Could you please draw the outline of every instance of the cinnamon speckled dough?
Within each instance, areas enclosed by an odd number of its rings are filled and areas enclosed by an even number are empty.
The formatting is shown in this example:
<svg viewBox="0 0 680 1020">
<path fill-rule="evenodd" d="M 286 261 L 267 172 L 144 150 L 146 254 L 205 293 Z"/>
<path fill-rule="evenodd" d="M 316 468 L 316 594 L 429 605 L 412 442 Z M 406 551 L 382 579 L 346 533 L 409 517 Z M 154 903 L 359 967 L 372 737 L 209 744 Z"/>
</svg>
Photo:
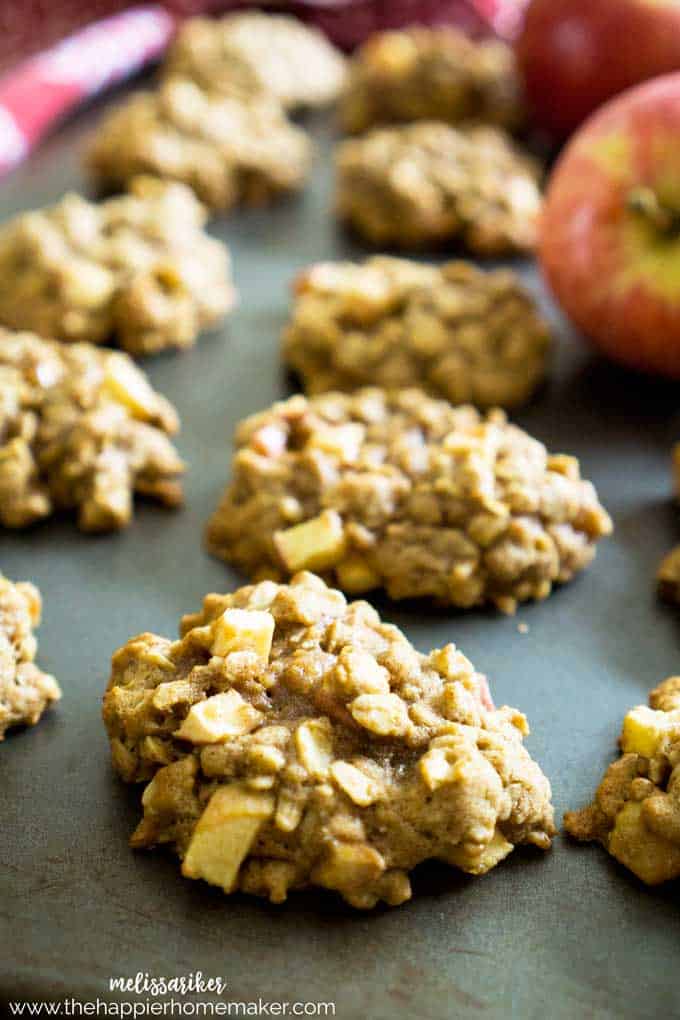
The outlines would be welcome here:
<svg viewBox="0 0 680 1020">
<path fill-rule="evenodd" d="M 568 812 L 565 816 L 565 826 L 568 833 L 580 841 L 598 841 L 621 863 L 647 884 L 655 885 L 680 877 L 680 676 L 667 679 L 650 693 L 649 707 L 639 706 L 628 713 L 624 721 L 620 742 L 622 754 L 608 769 L 591 805 L 579 811 Z"/>
<path fill-rule="evenodd" d="M 341 115 L 343 127 L 353 133 L 362 132 L 378 124 L 433 119 L 455 124 L 464 121 L 476 120 L 514 129 L 522 124 L 524 117 L 520 81 L 512 49 L 507 44 L 495 40 L 473 41 L 456 29 L 449 27 L 431 28 L 413 27 L 400 31 L 389 31 L 374 35 L 358 50 L 349 65 L 348 83 L 342 100 Z"/>
<path fill-rule="evenodd" d="M 61 691 L 54 677 L 43 672 L 34 662 L 38 645 L 32 630 L 40 624 L 41 610 L 41 598 L 38 589 L 28 582 L 13 583 L 0 574 L 0 742 L 4 739 L 7 730 L 18 725 L 35 725 L 47 707 L 61 698 Z"/>
<path fill-rule="evenodd" d="M 491 869 L 520 843 L 548 849 L 554 830 L 549 782 L 521 744 L 528 729 L 524 715 L 513 709 L 491 707 L 485 680 L 452 644 L 423 656 L 396 627 L 384 623 L 368 602 L 348 603 L 313 574 L 300 573 L 286 586 L 266 581 L 228 595 L 208 594 L 201 612 L 183 618 L 179 642 L 147 633 L 133 639 L 115 654 L 103 709 L 116 771 L 128 782 L 147 782 L 142 797 L 144 815 L 130 842 L 137 848 L 169 843 L 179 852 L 184 876 L 204 879 L 228 892 L 239 890 L 283 901 L 290 890 L 315 885 L 338 891 L 353 907 L 371 908 L 380 900 L 395 906 L 411 897 L 408 872 L 424 859 L 436 858 L 476 875 Z"/>
<path fill-rule="evenodd" d="M 172 405 L 152 389 L 144 375 L 125 354 L 84 344 L 64 345 L 29 334 L 0 330 L 0 527 L 24 528 L 61 509 L 76 510 L 81 530 L 104 531 L 122 528 L 131 520 L 133 493 L 143 494 L 172 507 L 180 504 L 182 496 L 181 477 L 184 467 L 168 436 L 177 430 L 179 421 Z"/>
<path fill-rule="evenodd" d="M 164 65 L 165 72 L 191 78 L 207 90 L 230 91 L 235 80 L 253 92 L 265 92 L 276 98 L 286 108 L 327 106 L 336 99 L 344 84 L 346 68 L 345 59 L 321 32 L 291 17 L 267 15 L 254 10 L 218 19 L 199 17 L 189 19 L 182 24 L 170 49 Z"/>
<path fill-rule="evenodd" d="M 283 578 L 303 568 L 318 571 L 352 595 L 383 587 L 393 599 L 424 597 L 462 608 L 491 603 L 511 613 L 520 601 L 547 598 L 554 583 L 568 581 L 592 560 L 597 540 L 611 531 L 611 521 L 599 503 L 593 486 L 580 478 L 578 461 L 573 457 L 549 454 L 544 446 L 508 421 L 498 409 L 483 417 L 470 406 L 454 408 L 415 389 L 389 392 L 371 388 L 348 395 L 333 393 L 309 399 L 297 396 L 243 421 L 237 431 L 231 481 L 206 531 L 209 550 L 255 577 Z"/>
<path fill-rule="evenodd" d="M 206 212 L 188 188 L 143 177 L 132 180 L 130 194 L 95 204 L 72 192 L 51 207 L 18 215 L 0 229 L 0 323 L 64 341 L 114 342 L 134 355 L 153 354 L 168 348 L 192 347 L 201 329 L 217 321 L 233 306 L 235 295 L 226 246 L 204 233 Z"/>
<path fill-rule="evenodd" d="M 265 95 L 249 95 L 236 86 L 232 94 L 208 93 L 188 79 L 171 77 L 155 92 L 137 93 L 106 117 L 96 133 L 87 159 L 95 176 L 107 186 L 124 187 L 138 173 L 153 173 L 159 177 L 181 181 L 192 188 L 201 200 L 214 209 L 227 210 L 238 204 L 260 204 L 282 193 L 296 191 L 304 184 L 311 164 L 311 144 L 305 132 L 288 121 L 277 100 Z"/>
<path fill-rule="evenodd" d="M 498 406 L 513 407 L 525 402 L 544 378 L 550 343 L 549 328 L 517 276 L 506 269 L 486 273 L 465 262 L 451 262 L 439 267 L 379 255 L 360 264 L 348 262 L 318 263 L 297 278 L 296 298 L 291 320 L 284 333 L 284 359 L 301 377 L 306 392 L 312 394 L 333 390 L 350 391 L 369 384 L 391 387 L 418 385 L 455 403 L 469 402 L 481 407 Z"/>
<path fill-rule="evenodd" d="M 531 251 L 535 244 L 537 218 L 541 203 L 536 164 L 518 150 L 501 130 L 486 126 L 462 130 L 431 120 L 409 125 L 378 129 L 338 145 L 336 204 L 338 216 L 371 244 L 419 247 L 440 243 L 458 244 L 479 255 L 498 256 Z"/>
</svg>

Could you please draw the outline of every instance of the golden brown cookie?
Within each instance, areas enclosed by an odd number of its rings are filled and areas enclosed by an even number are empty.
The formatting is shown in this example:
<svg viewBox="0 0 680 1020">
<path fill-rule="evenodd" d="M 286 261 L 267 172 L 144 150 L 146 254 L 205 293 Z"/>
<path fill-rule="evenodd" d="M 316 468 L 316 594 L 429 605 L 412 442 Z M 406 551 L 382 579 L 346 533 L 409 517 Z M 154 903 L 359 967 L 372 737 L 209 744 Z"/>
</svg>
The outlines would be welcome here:
<svg viewBox="0 0 680 1020">
<path fill-rule="evenodd" d="M 345 82 L 345 59 L 321 32 L 292 17 L 247 11 L 217 19 L 201 17 L 190 18 L 182 24 L 169 50 L 163 69 L 166 74 L 177 74 L 194 80 L 203 88 L 220 92 L 230 92 L 236 82 L 243 90 L 271 95 L 287 109 L 327 106 L 337 98 Z"/>
<path fill-rule="evenodd" d="M 548 597 L 554 584 L 568 581 L 594 558 L 596 542 L 611 531 L 611 523 L 591 484 L 581 478 L 576 458 L 550 454 L 542 444 L 506 420 L 502 410 L 483 416 L 470 406 L 454 408 L 415 389 L 396 391 L 365 389 L 350 395 L 331 393 L 309 399 L 298 396 L 244 420 L 238 428 L 231 480 L 207 528 L 207 545 L 213 553 L 243 569 L 250 577 L 283 579 L 304 568 L 318 572 L 351 595 L 383 587 L 392 599 L 423 597 L 464 609 L 489 603 L 513 613 L 519 602 Z"/>
<path fill-rule="evenodd" d="M 4 739 L 7 730 L 15 726 L 36 724 L 46 709 L 61 698 L 61 691 L 54 677 L 43 672 L 34 662 L 38 644 L 32 631 L 39 626 L 41 614 L 41 597 L 37 587 L 27 582 L 13 583 L 0 574 L 0 742 Z"/>
<path fill-rule="evenodd" d="M 436 120 L 456 124 L 467 121 L 481 121 L 513 130 L 523 124 L 524 116 L 519 75 L 511 46 L 497 40 L 474 41 L 453 27 L 430 28 L 415 26 L 401 31 L 389 31 L 372 35 L 350 61 L 347 87 L 343 95 L 341 114 L 342 125 L 348 132 L 359 133 L 380 124 L 421 120 Z"/>
<path fill-rule="evenodd" d="M 203 230 L 207 213 L 187 187 L 146 178 L 132 180 L 130 194 L 95 204 L 72 192 L 52 207 L 20 214 L 0 229 L 0 324 L 61 340 L 116 344 L 135 355 L 153 354 L 168 348 L 192 347 L 201 329 L 218 321 L 234 304 L 235 296 L 227 248 Z"/>
<path fill-rule="evenodd" d="M 609 767 L 591 805 L 579 811 L 568 812 L 564 818 L 566 831 L 579 841 L 598 841 L 621 863 L 647 884 L 655 885 L 680 877 L 680 677 L 670 677 L 652 691 L 649 700 L 650 707 L 642 705 L 631 710 L 625 717 L 620 742 L 622 756 Z"/>
<path fill-rule="evenodd" d="M 487 126 L 461 130 L 436 121 L 423 121 L 409 125 L 376 129 L 363 136 L 342 142 L 337 149 L 336 207 L 338 216 L 371 244 L 416 248 L 436 244 L 457 244 L 481 256 L 499 256 L 530 252 L 536 243 L 536 223 L 541 203 L 538 185 L 539 172 L 533 161 L 519 151 L 501 130 Z"/>
<path fill-rule="evenodd" d="M 147 782 L 142 797 L 143 817 L 131 840 L 135 848 L 169 844 L 180 854 L 184 876 L 203 879 L 229 892 L 239 890 L 283 901 L 290 890 L 315 885 L 338 891 L 353 907 L 371 908 L 380 900 L 395 906 L 412 896 L 408 872 L 424 859 L 437 858 L 474 875 L 485 873 L 523 842 L 548 850 L 554 830 L 549 782 L 521 744 L 528 729 L 524 715 L 511 708 L 492 709 L 484 679 L 453 645 L 421 655 L 397 628 L 384 623 L 368 602 L 350 603 L 312 574 L 302 573 L 283 586 L 267 581 L 226 595 L 208 594 L 199 613 L 184 617 L 178 642 L 147 633 L 133 639 L 115 654 L 103 708 L 115 769 L 127 782 Z"/>
<path fill-rule="evenodd" d="M 207 93 L 191 80 L 171 77 L 155 92 L 135 94 L 105 118 L 94 138 L 88 157 L 89 166 L 97 179 L 108 187 L 126 187 L 131 178 L 143 172 L 185 183 L 211 208 L 225 211 L 239 204 L 261 204 L 283 193 L 300 190 L 307 176 L 311 161 L 311 145 L 305 132 L 288 121 L 277 100 L 265 95 L 243 94 L 239 88 L 232 94 Z"/>
<path fill-rule="evenodd" d="M 283 336 L 283 359 L 301 377 L 306 393 L 315 394 L 333 390 L 350 392 L 368 384 L 395 388 L 416 385 L 455 404 L 472 403 L 480 407 L 513 407 L 525 403 L 545 377 L 550 343 L 550 329 L 517 275 L 505 269 L 485 272 L 464 261 L 435 266 L 378 255 L 362 263 L 320 262 L 296 278 L 293 313 Z"/>
<path fill-rule="evenodd" d="M 87 531 L 118 530 L 131 520 L 135 492 L 174 507 L 182 500 L 181 476 L 185 468 L 169 438 L 180 426 L 173 406 L 152 389 L 146 378 L 127 355 L 86 344 L 61 344 L 26 333 L 15 333 L 0 329 L 0 527 L 24 528 L 62 509 L 76 511 L 80 529 Z"/>
</svg>

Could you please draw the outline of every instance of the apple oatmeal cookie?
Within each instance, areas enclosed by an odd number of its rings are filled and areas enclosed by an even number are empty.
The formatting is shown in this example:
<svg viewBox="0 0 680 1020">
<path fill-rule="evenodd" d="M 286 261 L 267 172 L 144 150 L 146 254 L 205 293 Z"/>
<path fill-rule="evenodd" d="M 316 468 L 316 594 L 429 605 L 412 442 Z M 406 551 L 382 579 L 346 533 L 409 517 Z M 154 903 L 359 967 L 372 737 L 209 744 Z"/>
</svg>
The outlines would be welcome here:
<svg viewBox="0 0 680 1020">
<path fill-rule="evenodd" d="M 453 27 L 430 28 L 415 26 L 401 31 L 388 31 L 371 36 L 349 63 L 348 82 L 342 99 L 341 116 L 343 128 L 352 133 L 360 133 L 379 124 L 420 120 L 438 120 L 454 124 L 466 121 L 478 121 L 495 124 L 510 130 L 517 129 L 524 121 L 520 81 L 512 48 L 499 40 L 474 41 Z"/>
<path fill-rule="evenodd" d="M 488 126 L 459 129 L 432 120 L 409 125 L 376 129 L 363 136 L 343 141 L 337 148 L 336 205 L 338 216 L 371 244 L 420 247 L 437 243 L 458 243 L 480 256 L 499 256 L 532 251 L 535 245 L 537 219 L 541 204 L 538 169 L 533 160 L 521 153 L 501 130 Z"/>
<path fill-rule="evenodd" d="M 620 741 L 621 757 L 609 767 L 591 805 L 579 811 L 568 812 L 565 816 L 566 831 L 578 841 L 599 841 L 608 852 L 646 884 L 655 885 L 680 877 L 680 676 L 666 679 L 650 693 L 648 708 L 645 704 L 632 709 L 625 717 Z"/>
<path fill-rule="evenodd" d="M 295 284 L 296 299 L 292 317 L 283 337 L 284 359 L 301 378 L 306 392 L 312 394 L 333 390 L 350 391 L 369 384 L 395 388 L 417 385 L 456 404 L 467 402 L 483 407 L 514 407 L 526 402 L 545 376 L 550 340 L 549 328 L 517 275 L 507 269 L 485 272 L 461 261 L 435 266 L 379 255 L 360 264 L 348 262 L 318 263 L 298 277 Z"/>
<path fill-rule="evenodd" d="M 142 797 L 143 817 L 130 841 L 135 848 L 169 843 L 179 852 L 185 877 L 205 879 L 228 893 L 239 890 L 283 902 L 289 890 L 314 885 L 338 891 L 354 908 L 371 908 L 380 900 L 396 906 L 412 896 L 408 872 L 422 861 L 435 857 L 476 876 L 487 872 L 521 843 L 548 849 L 554 832 L 550 785 L 521 742 L 528 729 L 525 717 L 513 708 L 493 709 L 484 679 L 452 644 L 423 656 L 365 601 L 350 603 L 311 573 L 298 573 L 288 585 L 265 581 L 228 595 L 208 594 L 200 612 L 182 618 L 179 641 L 147 633 L 133 639 L 115 654 L 103 709 L 115 769 L 126 782 L 147 782 Z"/>
<path fill-rule="evenodd" d="M 178 431 L 178 418 L 172 405 L 152 389 L 145 376 L 126 354 L 85 344 L 64 345 L 29 334 L 0 330 L 0 527 L 23 528 L 61 509 L 76 510 L 80 529 L 88 532 L 121 529 L 131 520 L 133 493 L 143 494 L 172 507 L 182 500 L 181 474 L 185 468 L 168 436 Z"/>
<path fill-rule="evenodd" d="M 35 662 L 37 643 L 33 630 L 39 626 L 42 606 L 40 592 L 33 584 L 26 582 L 13 583 L 0 573 L 0 742 L 4 739 L 7 730 L 15 726 L 36 724 L 49 706 L 61 698 L 61 691 L 54 677 L 43 672 Z"/>
<path fill-rule="evenodd" d="M 88 156 L 91 171 L 104 185 L 115 187 L 125 186 L 138 173 L 150 173 L 162 178 L 180 181 L 192 188 L 201 200 L 214 209 L 227 210 L 238 204 L 260 204 L 282 193 L 299 190 L 306 180 L 311 161 L 311 145 L 305 132 L 288 121 L 276 100 L 266 95 L 245 95 L 238 89 L 224 95 L 206 92 L 191 80 L 173 77 L 166 80 L 157 91 L 134 95 L 105 118 L 95 137 Z"/>
<path fill-rule="evenodd" d="M 0 228 L 0 322 L 13 328 L 31 330 L 44 336 L 65 341 L 114 342 L 133 355 L 153 354 L 168 348 L 192 347 L 201 329 L 215 322 L 233 306 L 235 297 L 227 248 L 203 230 L 207 213 L 190 190 L 179 184 L 138 177 L 131 182 L 130 194 L 95 204 L 72 192 L 51 207 L 21 214 Z"/>
<path fill-rule="evenodd" d="M 203 88 L 220 92 L 230 91 L 235 80 L 255 92 L 264 92 L 274 97 L 287 109 L 302 107 L 323 107 L 336 100 L 345 82 L 346 65 L 344 57 L 321 32 L 290 16 L 270 15 L 255 11 L 249 11 L 217 19 L 202 17 L 190 18 L 182 24 L 170 49 L 164 65 L 164 72 L 193 79 Z"/>
<path fill-rule="evenodd" d="M 550 454 L 542 444 L 509 422 L 499 409 L 484 416 L 468 405 L 454 408 L 415 389 L 389 392 L 370 387 L 350 395 L 332 393 L 308 399 L 298 395 L 242 422 L 237 430 L 232 478 L 207 528 L 208 549 L 256 578 L 282 579 L 304 568 L 318 572 L 352 595 L 383 587 L 393 599 L 420 597 L 463 608 L 492 603 L 504 612 L 514 612 L 519 602 L 547 598 L 554 583 L 568 581 L 592 560 L 597 540 L 611 531 L 611 523 L 590 482 L 581 479 L 576 458 Z"/>
</svg>

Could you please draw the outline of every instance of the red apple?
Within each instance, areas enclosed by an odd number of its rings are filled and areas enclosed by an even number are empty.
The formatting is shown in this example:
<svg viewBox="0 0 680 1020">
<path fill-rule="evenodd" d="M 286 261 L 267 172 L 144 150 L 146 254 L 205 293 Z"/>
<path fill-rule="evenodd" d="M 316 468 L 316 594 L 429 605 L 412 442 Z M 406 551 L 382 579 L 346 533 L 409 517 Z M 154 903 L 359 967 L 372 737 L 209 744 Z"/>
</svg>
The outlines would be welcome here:
<svg viewBox="0 0 680 1020">
<path fill-rule="evenodd" d="M 652 80 L 622 94 L 591 116 L 568 144 L 550 177 L 539 230 L 539 257 L 545 277 L 556 298 L 571 320 L 609 356 L 631 367 L 680 379 L 680 72 Z"/>
<path fill-rule="evenodd" d="M 517 56 L 525 81 L 527 96 L 537 124 L 557 139 L 565 138 L 598 106 L 627 88 L 648 79 L 680 69 L 680 0 L 531 0 L 516 47 Z"/>
</svg>

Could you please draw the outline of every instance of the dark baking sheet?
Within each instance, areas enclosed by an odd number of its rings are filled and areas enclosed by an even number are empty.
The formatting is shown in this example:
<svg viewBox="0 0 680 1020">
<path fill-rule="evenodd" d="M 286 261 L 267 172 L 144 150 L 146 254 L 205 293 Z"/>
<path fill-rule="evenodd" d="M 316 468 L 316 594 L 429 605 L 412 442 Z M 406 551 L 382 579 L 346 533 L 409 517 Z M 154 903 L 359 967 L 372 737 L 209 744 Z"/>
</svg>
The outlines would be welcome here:
<svg viewBox="0 0 680 1020">
<path fill-rule="evenodd" d="M 554 1018 L 671 1016 L 680 1014 L 678 884 L 647 890 L 596 847 L 577 847 L 558 837 L 550 855 L 521 850 L 485 878 L 471 879 L 434 864 L 419 869 L 413 900 L 400 908 L 360 914 L 343 907 L 331 894 L 296 894 L 281 908 L 182 879 L 171 854 L 131 852 L 126 840 L 137 819 L 139 791 L 113 778 L 99 709 L 111 652 L 142 629 L 173 635 L 181 613 L 196 609 L 206 591 L 235 588 L 242 579 L 202 551 L 201 531 L 227 476 L 233 425 L 291 390 L 278 359 L 277 338 L 288 308 L 288 284 L 294 272 L 314 259 L 361 255 L 359 247 L 337 233 L 329 215 L 331 129 L 320 120 L 311 125 L 320 149 L 314 181 L 300 200 L 214 222 L 213 230 L 231 245 L 242 305 L 221 331 L 205 337 L 193 352 L 146 362 L 153 383 L 178 405 L 184 423 L 178 446 L 190 463 L 186 509 L 175 514 L 140 505 L 134 527 L 117 537 L 80 536 L 69 519 L 48 524 L 26 534 L 0 534 L 0 566 L 9 577 L 35 580 L 45 599 L 39 661 L 62 682 L 64 701 L 36 728 L 11 734 L 0 749 L 0 998 L 106 998 L 109 978 L 145 972 L 166 977 L 198 971 L 228 981 L 227 1000 L 332 1001 L 340 1018 L 549 1017 Z M 602 544 L 595 567 L 542 604 L 524 607 L 515 619 L 482 612 L 450 615 L 381 602 L 380 609 L 424 651 L 453 639 L 489 677 L 496 699 L 525 709 L 533 726 L 528 746 L 552 780 L 557 816 L 588 799 L 613 753 L 623 713 L 665 676 L 680 671 L 680 619 L 654 600 L 652 578 L 659 556 L 680 537 L 680 522 L 670 500 L 669 450 L 680 429 L 677 388 L 627 375 L 591 356 L 561 323 L 553 381 L 518 420 L 551 447 L 578 455 L 616 521 L 615 537 Z M 83 141 L 100 111 L 93 109 L 66 127 L 0 187 L 0 216 L 55 200 L 68 188 L 88 189 L 79 167 Z M 527 279 L 538 290 L 536 275 L 527 267 Z"/>
</svg>

